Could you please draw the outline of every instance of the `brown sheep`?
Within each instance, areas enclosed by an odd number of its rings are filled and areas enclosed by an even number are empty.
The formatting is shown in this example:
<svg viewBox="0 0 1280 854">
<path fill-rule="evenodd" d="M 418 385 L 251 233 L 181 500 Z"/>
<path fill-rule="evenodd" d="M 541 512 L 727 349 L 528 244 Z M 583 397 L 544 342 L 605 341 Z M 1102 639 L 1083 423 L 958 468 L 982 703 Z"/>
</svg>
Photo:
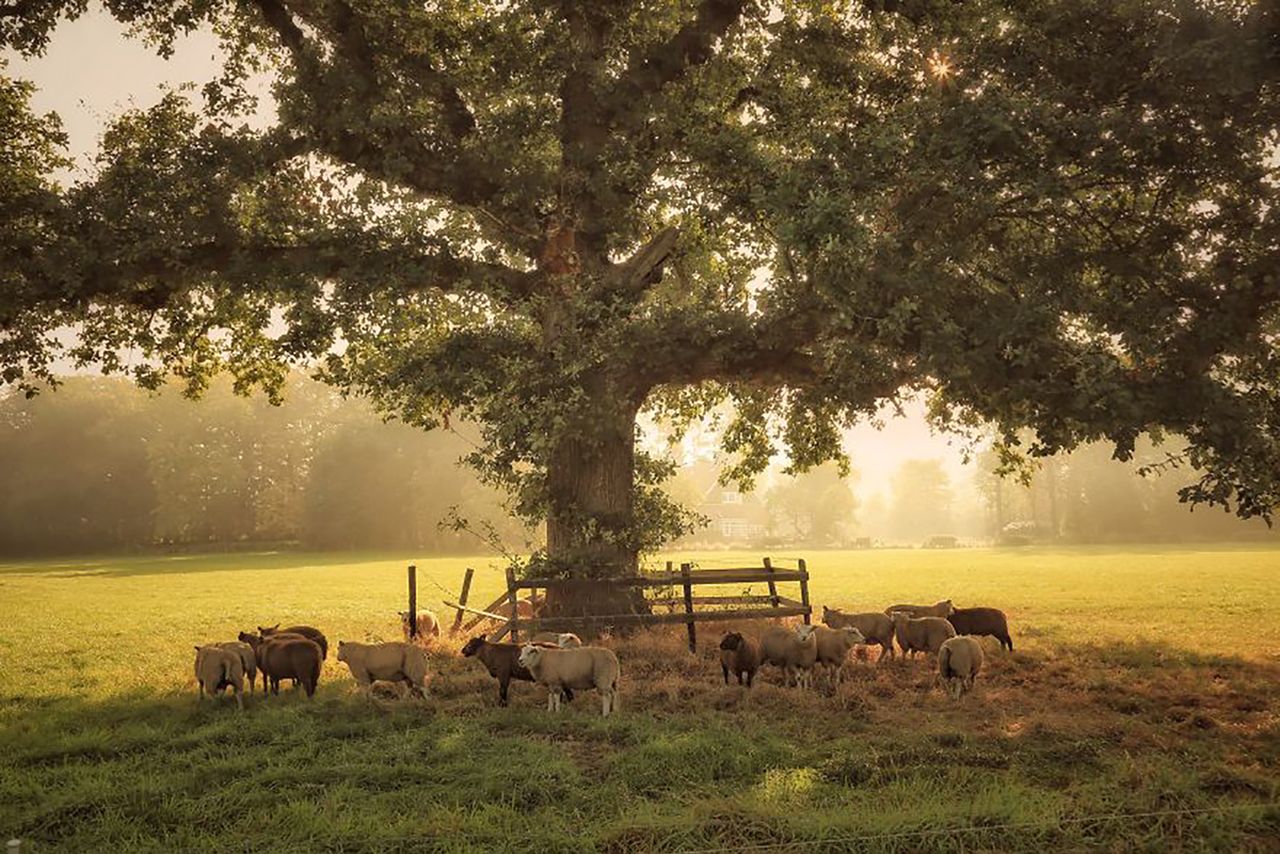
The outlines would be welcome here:
<svg viewBox="0 0 1280 854">
<path fill-rule="evenodd" d="M 440 637 L 440 625 L 434 613 L 427 611 L 419 611 L 416 615 L 416 637 L 420 639 L 431 637 Z M 411 625 L 409 612 L 398 612 L 401 620 L 403 634 L 406 641 L 412 640 L 410 629 Z"/>
<path fill-rule="evenodd" d="M 272 627 L 258 627 L 259 633 L 264 639 L 276 634 L 292 634 L 301 635 L 317 644 L 322 654 L 322 660 L 327 658 L 328 643 L 326 638 L 322 632 L 314 627 L 303 625 L 294 625 L 281 630 L 278 623 Z"/>
<path fill-rule="evenodd" d="M 514 644 L 488 642 L 487 635 L 483 634 L 470 639 L 461 651 L 463 656 L 477 658 L 484 664 L 491 676 L 499 680 L 499 704 L 505 707 L 508 703 L 508 690 L 511 679 L 534 682 L 534 677 L 526 668 L 519 664 L 520 645 Z M 565 689 L 566 699 L 572 700 L 572 690 Z"/>
<path fill-rule="evenodd" d="M 756 641 L 737 632 L 730 632 L 724 636 L 719 646 L 722 669 L 725 685 L 729 684 L 729 677 L 731 673 L 735 674 L 739 684 L 745 684 L 747 688 L 751 687 L 754 677 L 760 665 L 760 649 Z"/>
<path fill-rule="evenodd" d="M 238 636 L 239 641 L 245 643 L 254 651 L 255 661 L 260 661 L 259 647 L 269 639 L 275 640 L 292 639 L 310 639 L 300 634 L 279 632 L 271 635 L 267 638 L 257 634 L 240 632 Z M 259 666 L 263 679 L 264 694 L 268 689 L 268 676 Z M 294 687 L 296 688 L 298 682 L 294 679 Z"/>
<path fill-rule="evenodd" d="M 931 606 L 904 604 L 891 606 L 885 609 L 884 613 L 892 618 L 893 612 L 898 611 L 907 613 L 914 618 L 932 617 L 945 618 L 955 611 L 952 601 L 949 599 L 940 601 Z"/>
<path fill-rule="evenodd" d="M 849 614 L 824 606 L 823 611 L 823 623 L 832 628 L 852 627 L 858 629 L 864 637 L 864 644 L 881 646 L 881 659 L 894 656 L 894 629 L 892 621 L 886 614 L 873 612 L 865 613 Z"/>
<path fill-rule="evenodd" d="M 984 659 L 984 655 L 981 644 L 972 636 L 959 636 L 947 640 L 941 645 L 938 655 L 939 680 L 945 689 L 955 700 L 959 700 L 965 692 L 973 689 L 975 679 L 981 670 Z"/>
<path fill-rule="evenodd" d="M 194 670 L 198 685 L 198 698 L 202 701 L 206 690 L 213 698 L 227 687 L 232 688 L 238 708 L 243 711 L 243 702 L 242 698 L 244 673 L 242 661 L 238 653 L 212 646 L 195 646 L 195 657 Z"/>
<path fill-rule="evenodd" d="M 893 614 L 896 639 L 903 653 L 913 658 L 916 651 L 936 654 L 944 641 L 957 635 L 954 629 L 945 619 L 937 617 L 912 618 L 907 613 L 899 611 Z"/>
<path fill-rule="evenodd" d="M 947 618 L 959 635 L 993 636 L 998 640 L 1003 648 L 1013 652 L 1013 646 L 1008 628 L 1007 619 L 1003 611 L 993 608 L 978 607 L 974 608 L 957 609 Z"/>
<path fill-rule="evenodd" d="M 268 638 L 258 648 L 259 667 L 270 679 L 272 693 L 278 695 L 280 679 L 292 679 L 303 687 L 309 699 L 313 697 L 319 681 L 323 657 L 320 646 L 307 638 Z"/>
</svg>

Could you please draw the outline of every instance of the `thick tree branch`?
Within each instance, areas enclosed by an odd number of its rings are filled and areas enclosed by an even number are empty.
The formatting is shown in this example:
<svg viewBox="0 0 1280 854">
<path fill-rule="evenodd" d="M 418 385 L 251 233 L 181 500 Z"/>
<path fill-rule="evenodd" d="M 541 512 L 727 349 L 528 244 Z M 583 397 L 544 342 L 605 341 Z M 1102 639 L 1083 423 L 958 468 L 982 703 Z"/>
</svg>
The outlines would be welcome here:
<svg viewBox="0 0 1280 854">
<path fill-rule="evenodd" d="M 644 56 L 633 57 L 627 70 L 618 82 L 616 103 L 623 103 L 652 95 L 684 75 L 690 67 L 701 65 L 711 58 L 715 44 L 740 18 L 746 5 L 745 0 L 702 0 L 694 20 L 683 27 L 669 40 Z"/>
<path fill-rule="evenodd" d="M 673 226 L 663 229 L 626 261 L 613 266 L 602 283 L 604 291 L 632 295 L 640 293 L 661 279 L 663 268 L 674 252 L 679 236 L 679 230 Z"/>
</svg>

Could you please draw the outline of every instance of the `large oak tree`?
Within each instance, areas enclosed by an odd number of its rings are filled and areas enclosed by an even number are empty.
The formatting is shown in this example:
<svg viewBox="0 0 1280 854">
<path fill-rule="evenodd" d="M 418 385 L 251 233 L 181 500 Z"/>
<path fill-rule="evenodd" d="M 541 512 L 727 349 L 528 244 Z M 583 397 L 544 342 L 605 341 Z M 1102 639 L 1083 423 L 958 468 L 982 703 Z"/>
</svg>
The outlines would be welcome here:
<svg viewBox="0 0 1280 854">
<path fill-rule="evenodd" d="M 1172 0 L 885 0 L 759 3 L 746 0 L 399 2 L 388 0 L 106 0 L 107 9 L 163 53 L 184 30 L 210 26 L 223 41 L 226 71 L 198 92 L 176 92 L 111 124 L 90 175 L 63 187 L 50 177 L 63 163 L 58 120 L 32 112 L 29 85 L 7 78 L 0 89 L 0 364 L 6 382 L 28 390 L 48 382 L 59 358 L 132 372 L 146 384 L 177 374 L 197 392 L 215 370 L 230 370 L 242 387 L 276 388 L 290 363 L 318 363 L 326 378 L 425 428 L 466 417 L 485 425 L 473 462 L 512 493 L 519 513 L 546 520 L 551 567 L 583 575 L 617 575 L 683 523 L 655 489 L 663 467 L 635 449 L 636 414 L 646 408 L 679 422 L 730 399 L 737 415 L 724 433 L 739 476 L 751 476 L 782 445 L 800 469 L 839 455 L 841 427 L 914 390 L 927 392 L 937 422 L 961 429 L 992 422 L 1008 440 L 1030 428 L 1039 454 L 1105 438 L 1123 458 L 1143 431 L 1176 434 L 1180 457 L 1204 473 L 1184 497 L 1265 515 L 1280 502 L 1280 205 L 1276 153 L 1280 106 L 1280 14 L 1273 3 Z M 11 0 L 0 5 L 0 43 L 26 54 L 41 52 L 60 18 L 82 12 L 86 0 Z M 272 80 L 273 126 L 247 124 L 255 81 Z"/>
</svg>

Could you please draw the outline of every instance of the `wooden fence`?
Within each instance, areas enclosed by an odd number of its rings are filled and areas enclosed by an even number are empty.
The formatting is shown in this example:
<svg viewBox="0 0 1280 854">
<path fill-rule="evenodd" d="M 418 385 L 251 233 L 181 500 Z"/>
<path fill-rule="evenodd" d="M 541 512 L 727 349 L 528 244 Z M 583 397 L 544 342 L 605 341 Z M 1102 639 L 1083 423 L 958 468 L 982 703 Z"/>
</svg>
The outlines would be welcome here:
<svg viewBox="0 0 1280 854">
<path fill-rule="evenodd" d="M 458 602 L 444 600 L 445 606 L 456 611 L 452 631 L 468 631 L 486 619 L 502 622 L 503 626 L 490 640 L 498 641 L 509 635 L 517 643 L 521 632 L 595 630 L 635 625 L 686 624 L 690 649 L 696 650 L 696 623 L 705 622 L 799 616 L 808 624 L 811 618 L 806 562 L 801 558 L 796 569 L 775 568 L 769 558 L 763 558 L 761 566 L 702 569 L 684 562 L 677 571 L 669 561 L 666 571 L 616 579 L 517 579 L 508 568 L 506 593 L 482 609 L 472 608 L 467 602 L 474 570 L 467 568 Z M 520 591 L 531 592 L 602 586 L 639 588 L 659 592 L 648 600 L 653 612 L 556 617 L 521 617 L 518 608 Z M 730 584 L 766 584 L 769 595 L 694 595 L 694 587 Z M 779 584 L 799 583 L 799 600 L 778 593 Z M 413 573 L 410 569 L 410 611 L 414 611 Z M 464 625 L 464 613 L 476 616 Z"/>
</svg>

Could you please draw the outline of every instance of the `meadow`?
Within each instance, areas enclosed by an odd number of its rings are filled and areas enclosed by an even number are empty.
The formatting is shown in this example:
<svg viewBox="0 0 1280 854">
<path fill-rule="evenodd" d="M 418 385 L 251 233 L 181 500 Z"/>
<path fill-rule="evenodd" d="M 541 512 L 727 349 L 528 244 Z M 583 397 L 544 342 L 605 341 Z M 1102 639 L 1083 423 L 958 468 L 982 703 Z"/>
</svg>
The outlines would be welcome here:
<svg viewBox="0 0 1280 854">
<path fill-rule="evenodd" d="M 477 568 L 471 601 L 482 605 L 502 591 L 502 572 L 486 558 L 414 559 L 413 555 L 240 554 L 49 560 L 0 564 L 0 835 L 31 840 L 35 850 L 165 850 L 696 851 L 751 846 L 760 851 L 1041 849 L 1280 850 L 1280 550 L 1263 546 L 1152 547 L 835 551 L 806 553 L 814 604 L 876 611 L 893 602 L 952 598 L 957 606 L 992 605 L 1008 612 L 1017 648 L 1009 655 L 988 642 L 988 668 L 977 692 L 957 704 L 942 696 L 926 663 L 855 661 L 843 687 L 805 694 L 779 687 L 772 671 L 750 692 L 721 684 L 715 649 L 721 627 L 701 625 L 698 655 L 688 654 L 681 628 L 610 639 L 623 664 L 622 712 L 604 721 L 591 693 L 552 718 L 539 688 L 516 682 L 509 709 L 496 707 L 496 685 L 477 663 L 456 654 L 464 638 L 446 638 L 430 651 L 435 674 L 428 701 L 367 699 L 331 653 L 314 701 L 287 690 L 271 700 L 248 694 L 243 715 L 229 701 L 196 703 L 191 646 L 261 624 L 307 622 L 338 640 L 398 639 L 407 562 L 418 565 L 420 600 L 450 622 L 438 600 L 457 591 L 465 565 Z M 759 552 L 669 555 L 705 566 L 758 563 Z"/>
</svg>

